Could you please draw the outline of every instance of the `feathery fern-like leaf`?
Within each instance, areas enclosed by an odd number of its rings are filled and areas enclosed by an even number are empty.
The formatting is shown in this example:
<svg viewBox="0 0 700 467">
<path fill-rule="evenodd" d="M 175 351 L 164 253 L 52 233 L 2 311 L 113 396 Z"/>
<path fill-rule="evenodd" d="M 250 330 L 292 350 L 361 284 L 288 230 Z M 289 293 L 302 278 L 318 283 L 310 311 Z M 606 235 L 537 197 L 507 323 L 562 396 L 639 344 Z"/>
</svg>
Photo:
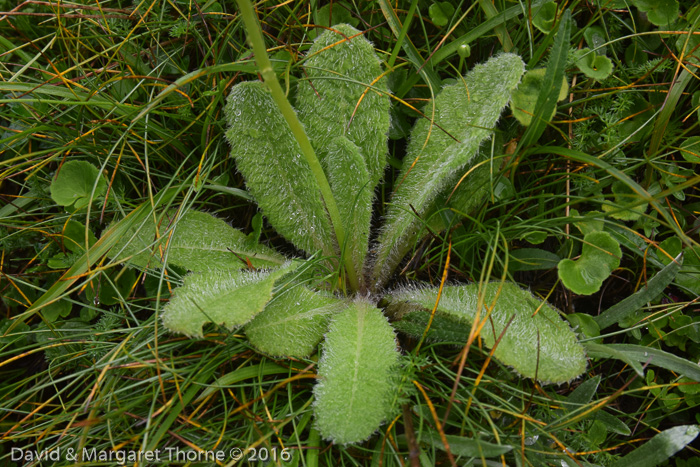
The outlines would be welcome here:
<svg viewBox="0 0 700 467">
<path fill-rule="evenodd" d="M 446 86 L 434 100 L 434 120 L 421 119 L 415 125 L 403 164 L 379 240 L 378 252 L 373 273 L 375 280 L 374 289 L 381 288 L 415 241 L 420 231 L 421 222 L 415 218 L 414 210 L 423 217 L 446 187 L 452 186 L 463 169 L 477 153 L 480 144 L 490 134 L 504 107 L 508 104 L 511 92 L 516 88 L 524 71 L 524 64 L 519 56 L 505 53 L 492 58 L 485 63 L 474 67 L 465 77 L 463 82 Z M 433 106 L 430 102 L 425 108 L 426 116 L 431 117 Z"/>
</svg>

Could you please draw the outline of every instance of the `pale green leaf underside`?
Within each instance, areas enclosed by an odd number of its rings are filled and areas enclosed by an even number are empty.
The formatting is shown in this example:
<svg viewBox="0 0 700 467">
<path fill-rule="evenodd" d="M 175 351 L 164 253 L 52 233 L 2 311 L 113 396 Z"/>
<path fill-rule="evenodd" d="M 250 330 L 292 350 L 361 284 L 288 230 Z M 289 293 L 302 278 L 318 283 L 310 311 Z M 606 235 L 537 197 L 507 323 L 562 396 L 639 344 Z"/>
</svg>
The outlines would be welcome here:
<svg viewBox="0 0 700 467">
<path fill-rule="evenodd" d="M 332 315 L 347 305 L 337 299 L 321 295 L 301 286 L 297 286 L 276 296 L 267 305 L 264 310 L 253 319 L 245 328 L 245 332 L 250 342 L 260 351 L 273 356 L 304 357 L 311 355 L 327 330 Z"/>
<path fill-rule="evenodd" d="M 340 444 L 354 443 L 367 439 L 389 415 L 391 407 L 392 371 L 398 360 L 394 332 L 382 312 L 367 302 L 356 301 L 345 310 L 334 316 L 327 334 L 318 370 L 319 380 L 314 389 L 315 400 L 314 408 L 317 426 L 322 436 Z"/>
<path fill-rule="evenodd" d="M 284 118 L 262 82 L 242 82 L 233 87 L 228 97 L 225 112 L 228 125 L 226 137 L 231 145 L 231 155 L 235 158 L 237 168 L 245 178 L 247 187 L 272 226 L 284 237 L 300 249 L 311 254 L 321 249 L 326 255 L 335 256 L 335 238 L 320 191 L 310 167 Z"/>
<path fill-rule="evenodd" d="M 328 157 L 328 150 L 334 138 L 342 135 L 359 147 L 370 176 L 369 191 L 374 194 L 374 189 L 382 177 L 386 163 L 387 145 L 387 134 L 390 125 L 389 112 L 390 103 L 385 78 L 376 81 L 382 74 L 380 61 L 371 45 L 358 30 L 346 24 L 340 24 L 322 33 L 314 43 L 305 62 L 306 79 L 300 81 L 296 99 L 298 114 L 321 161 Z"/>
<path fill-rule="evenodd" d="M 162 319 L 165 326 L 172 331 L 192 336 L 202 337 L 202 325 L 208 322 L 224 326 L 230 330 L 245 324 L 262 311 L 273 295 L 274 283 L 294 267 L 291 263 L 279 269 L 270 271 L 228 270 L 215 270 L 199 273 L 193 273 L 185 278 L 185 284 L 176 290 L 173 297 L 164 309 Z"/>
<path fill-rule="evenodd" d="M 158 228 L 159 238 L 156 238 L 156 226 L 150 218 L 139 228 L 135 227 L 129 230 L 117 243 L 110 253 L 115 261 L 128 260 L 129 264 L 140 268 L 155 267 L 162 267 L 162 258 L 167 254 L 168 262 L 192 271 L 207 271 L 211 269 L 238 269 L 246 267 L 246 258 L 257 268 L 276 266 L 284 263 L 285 259 L 273 250 L 262 245 L 251 243 L 243 233 L 235 229 L 223 220 L 207 213 L 196 211 L 188 211 L 179 219 L 175 218 L 176 211 L 171 211 L 162 217 Z"/>
<path fill-rule="evenodd" d="M 587 368 L 584 351 L 569 326 L 553 308 L 513 283 L 494 283 L 484 284 L 484 305 L 489 307 L 495 302 L 489 318 L 479 335 L 486 347 L 491 348 L 512 317 L 512 321 L 493 354 L 498 360 L 514 369 L 521 375 L 550 383 L 564 383 L 577 377 Z M 463 320 L 471 325 L 476 315 L 480 284 L 444 287 L 437 311 Z M 394 295 L 398 302 L 403 301 L 418 305 L 428 311 L 434 307 L 437 296 L 437 288 L 399 291 Z M 482 309 L 480 319 L 484 318 L 486 310 Z"/>
<path fill-rule="evenodd" d="M 92 195 L 94 199 L 103 195 L 107 186 L 107 182 L 100 174 L 98 169 L 88 161 L 75 161 L 71 160 L 63 164 L 60 168 L 55 178 L 50 185 L 50 193 L 53 200 L 59 205 L 68 207 L 73 205 L 76 209 L 80 209 L 88 205 Z M 93 188 L 96 182 L 95 192 L 93 196 Z"/>
<path fill-rule="evenodd" d="M 374 288 L 379 289 L 385 284 L 391 273 L 413 245 L 421 229 L 421 222 L 415 218 L 414 210 L 423 217 L 439 196 L 447 187 L 453 187 L 463 168 L 469 164 L 477 152 L 482 141 L 489 136 L 504 107 L 509 102 L 511 93 L 519 82 L 525 66 L 519 56 L 512 54 L 501 54 L 480 65 L 475 66 L 465 77 L 463 81 L 445 87 L 436 98 L 434 104 L 434 116 L 432 101 L 423 110 L 430 119 L 420 119 L 414 127 L 401 174 L 397 177 L 397 186 L 386 215 L 386 221 L 379 238 L 378 253 L 374 269 L 375 283 Z"/>
</svg>

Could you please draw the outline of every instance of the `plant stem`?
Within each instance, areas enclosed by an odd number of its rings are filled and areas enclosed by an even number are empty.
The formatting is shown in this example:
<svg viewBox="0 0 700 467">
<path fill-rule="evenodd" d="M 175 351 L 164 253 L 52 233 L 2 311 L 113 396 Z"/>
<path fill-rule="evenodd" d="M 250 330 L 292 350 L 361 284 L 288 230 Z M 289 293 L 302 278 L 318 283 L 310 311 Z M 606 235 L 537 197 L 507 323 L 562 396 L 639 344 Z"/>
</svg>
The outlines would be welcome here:
<svg viewBox="0 0 700 467">
<path fill-rule="evenodd" d="M 274 100 L 288 124 L 301 149 L 302 153 L 307 161 L 319 187 L 333 226 L 339 248 L 342 250 L 345 244 L 345 234 L 340 214 L 329 184 L 322 167 L 317 158 L 303 127 L 280 85 L 270 62 L 254 9 L 250 0 L 237 0 L 249 41 L 252 45 L 257 65 L 265 83 L 268 87 Z M 353 291 L 359 291 L 358 279 L 352 261 L 352 255 L 342 255 L 348 280 Z"/>
</svg>

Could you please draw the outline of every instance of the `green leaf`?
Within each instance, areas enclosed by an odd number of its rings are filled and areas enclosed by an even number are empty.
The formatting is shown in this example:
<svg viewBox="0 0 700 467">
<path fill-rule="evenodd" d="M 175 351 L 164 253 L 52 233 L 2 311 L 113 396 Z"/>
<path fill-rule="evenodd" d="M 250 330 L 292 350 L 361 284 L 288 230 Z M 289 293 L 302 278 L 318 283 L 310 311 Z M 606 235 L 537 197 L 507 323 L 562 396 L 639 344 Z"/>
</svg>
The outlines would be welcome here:
<svg viewBox="0 0 700 467">
<path fill-rule="evenodd" d="M 555 111 L 557 102 L 559 101 L 560 91 L 559 83 L 566 78 L 565 71 L 567 62 L 571 30 L 571 12 L 567 9 L 562 16 L 553 46 L 551 50 L 542 86 L 544 92 L 539 95 L 533 114 L 532 123 L 525 132 L 519 143 L 518 147 L 527 147 L 539 139 L 547 126 L 547 118 Z"/>
<path fill-rule="evenodd" d="M 591 295 L 599 290 L 603 282 L 619 265 L 622 253 L 618 243 L 608 232 L 593 232 L 585 235 L 583 242 L 582 253 L 578 260 L 564 259 L 559 262 L 558 269 L 558 274 L 564 285 L 576 294 L 585 295 Z"/>
<path fill-rule="evenodd" d="M 627 344 L 598 344 L 586 343 L 585 346 L 590 357 L 610 357 L 619 359 L 626 362 L 631 361 L 658 366 L 674 372 L 679 373 L 697 382 L 700 382 L 700 365 L 667 352 L 651 347 Z"/>
<path fill-rule="evenodd" d="M 324 168 L 341 216 L 346 235 L 345 240 L 347 244 L 342 246 L 342 254 L 351 256 L 355 271 L 363 272 L 365 257 L 369 248 L 369 237 L 372 214 L 372 203 L 374 192 L 370 185 L 370 176 L 358 147 L 345 137 L 338 137 L 332 141 L 326 153 L 327 157 L 323 161 Z"/>
<path fill-rule="evenodd" d="M 310 167 L 288 125 L 264 84 L 260 82 L 242 82 L 233 87 L 228 97 L 225 112 L 228 125 L 226 137 L 231 146 L 231 154 L 235 158 L 237 167 L 244 177 L 248 188 L 270 223 L 280 234 L 299 248 L 310 254 L 322 249 L 325 255 L 335 256 L 334 244 L 335 238 L 320 191 Z"/>
<path fill-rule="evenodd" d="M 641 467 L 655 467 L 686 447 L 689 444 L 694 441 L 700 432 L 700 429 L 695 425 L 681 425 L 663 431 L 657 434 L 647 442 L 630 453 L 614 462 L 610 467 L 626 467 L 630 466 Z"/>
<path fill-rule="evenodd" d="M 597 55 L 595 52 L 588 48 L 583 48 L 576 51 L 576 64 L 581 71 L 588 77 L 600 81 L 606 79 L 613 72 L 613 66 L 611 61 L 608 57 L 601 55 Z"/>
<path fill-rule="evenodd" d="M 333 24 L 346 23 L 356 26 L 359 24 L 359 19 L 353 16 L 351 12 L 351 6 L 344 2 L 336 1 L 335 2 L 328 4 L 314 10 L 314 18 L 315 24 L 320 26 L 331 27 Z"/>
<path fill-rule="evenodd" d="M 555 23 L 557 10 L 557 4 L 552 0 L 541 5 L 534 13 L 532 19 L 532 24 L 541 31 L 546 34 L 550 33 Z"/>
<path fill-rule="evenodd" d="M 569 411 L 575 411 L 580 409 L 591 401 L 594 396 L 601 381 L 601 376 L 598 375 L 583 382 L 567 396 L 565 401 L 562 402 L 562 407 Z"/>
<path fill-rule="evenodd" d="M 546 70 L 547 69 L 543 68 L 527 71 L 523 77 L 522 81 L 518 87 L 513 93 L 510 105 L 514 115 L 523 126 L 530 126 L 539 96 L 546 90 L 543 87 Z M 565 77 L 563 78 L 558 96 L 558 101 L 565 99 L 568 94 L 569 87 Z M 552 107 L 550 115 L 544 120 L 551 121 L 555 114 L 556 108 Z"/>
<path fill-rule="evenodd" d="M 63 230 L 63 244 L 65 248 L 75 253 L 83 253 L 88 249 L 93 246 L 97 240 L 94 234 L 89 230 L 87 230 L 87 249 L 86 246 L 86 226 L 79 222 L 70 219 L 66 224 Z"/>
<path fill-rule="evenodd" d="M 676 284 L 688 290 L 696 295 L 700 295 L 700 246 L 694 246 L 685 249 L 684 256 L 683 266 L 676 277 Z"/>
<path fill-rule="evenodd" d="M 344 311 L 334 316 L 327 334 L 318 368 L 319 381 L 314 388 L 316 425 L 322 436 L 339 444 L 359 442 L 368 438 L 390 414 L 392 397 L 392 375 L 398 359 L 394 332 L 382 312 L 367 302 L 357 300 Z"/>
<path fill-rule="evenodd" d="M 447 314 L 436 314 L 428 330 L 426 340 L 433 341 L 459 343 L 466 342 L 469 336 L 470 326 L 464 321 Z M 391 322 L 395 329 L 403 333 L 418 339 L 422 337 L 427 327 L 430 320 L 430 315 L 422 310 L 405 310 L 397 315 L 398 320 Z"/>
<path fill-rule="evenodd" d="M 590 233 L 604 230 L 604 221 L 602 220 L 604 216 L 602 212 L 596 211 L 590 211 L 582 215 L 577 210 L 573 209 L 571 211 L 571 216 L 575 219 L 573 223 L 581 232 L 584 236 Z"/>
<path fill-rule="evenodd" d="M 614 196 L 614 202 L 612 205 L 608 204 L 602 204 L 603 211 L 609 212 L 611 217 L 625 221 L 630 221 L 639 219 L 646 210 L 649 204 L 638 202 L 642 198 L 632 188 L 623 182 L 618 180 L 613 183 L 611 189 Z"/>
<path fill-rule="evenodd" d="M 482 141 L 489 136 L 504 107 L 509 101 L 511 92 L 517 86 L 525 67 L 519 56 L 512 54 L 501 54 L 480 65 L 475 66 L 459 83 L 445 86 L 435 99 L 433 112 L 433 102 L 428 103 L 424 110 L 428 118 L 420 119 L 415 125 L 391 203 L 387 211 L 385 224 L 380 234 L 378 252 L 374 268 L 375 288 L 383 286 L 406 253 L 411 249 L 419 234 L 422 223 L 415 217 L 414 210 L 421 216 L 426 216 L 442 192 L 456 183 L 461 172 L 474 158 Z"/>
<path fill-rule="evenodd" d="M 597 54 L 604 55 L 606 54 L 606 48 L 603 44 L 607 43 L 605 31 L 601 27 L 597 26 L 590 26 L 585 29 L 584 33 L 584 37 L 588 46 L 592 49 L 594 49 Z"/>
<path fill-rule="evenodd" d="M 513 448 L 513 446 L 497 444 L 475 439 L 451 435 L 445 435 L 451 453 L 458 456 L 480 458 L 482 457 L 487 458 L 496 457 L 510 452 Z M 436 448 L 445 451 L 446 448 L 439 433 L 432 431 L 427 431 L 419 440 L 427 443 Z"/>
<path fill-rule="evenodd" d="M 447 25 L 455 10 L 453 5 L 448 2 L 435 2 L 430 5 L 429 10 L 429 15 L 431 20 L 435 25 L 439 27 L 443 27 Z"/>
<path fill-rule="evenodd" d="M 464 286 L 444 286 L 438 307 L 438 311 L 472 324 L 478 311 L 479 293 L 483 293 L 483 305 L 480 315 L 481 321 L 486 317 L 486 307 L 493 307 L 480 335 L 485 346 L 489 348 L 494 347 L 496 339 L 506 330 L 493 355 L 503 363 L 514 368 L 519 374 L 545 382 L 560 383 L 569 381 L 577 377 L 586 369 L 585 353 L 568 324 L 563 321 L 556 310 L 513 283 L 494 283 L 482 284 L 482 290 L 477 283 Z M 430 311 L 434 307 L 437 295 L 437 288 L 409 289 L 395 293 L 393 307 L 406 306 L 410 309 L 416 305 Z"/>
<path fill-rule="evenodd" d="M 185 278 L 185 284 L 174 291 L 174 295 L 164 308 L 162 319 L 165 326 L 172 331 L 191 336 L 202 337 L 202 326 L 208 322 L 225 326 L 229 331 L 245 324 L 262 311 L 273 295 L 273 288 L 276 281 L 293 268 L 293 264 L 289 263 L 279 269 L 271 271 L 225 270 L 215 270 L 199 273 L 192 273 Z"/>
<path fill-rule="evenodd" d="M 666 289 L 666 288 L 673 280 L 680 269 L 683 262 L 682 257 L 678 256 L 675 261 L 670 263 L 660 271 L 643 287 L 632 295 L 617 303 L 599 315 L 592 318 L 597 322 L 600 329 L 604 329 L 642 308 L 647 303 L 653 300 Z"/>
<path fill-rule="evenodd" d="M 335 137 L 343 136 L 359 148 L 370 177 L 368 189 L 372 195 L 385 170 L 387 150 L 387 135 L 390 125 L 389 112 L 390 104 L 386 78 L 376 81 L 382 74 L 382 67 L 373 47 L 358 30 L 346 24 L 340 24 L 321 34 L 312 47 L 305 62 L 307 79 L 300 80 L 296 101 L 299 118 L 304 125 L 315 151 L 323 165 Z M 346 196 L 355 197 L 357 192 Z"/>
<path fill-rule="evenodd" d="M 570 323 L 574 330 L 583 333 L 585 337 L 598 337 L 600 334 L 600 328 L 592 316 L 584 313 L 573 313 L 565 316 Z"/>
<path fill-rule="evenodd" d="M 614 348 L 609 345 L 599 344 L 595 342 L 588 341 L 583 344 L 589 357 L 604 357 L 614 358 L 624 362 L 630 366 L 640 377 L 644 377 L 644 372 L 642 367 L 636 359 L 630 358 L 630 356 L 620 350 Z"/>
<path fill-rule="evenodd" d="M 700 164 L 700 136 L 695 136 L 686 139 L 683 143 L 680 148 L 681 155 L 686 161 L 697 164 Z"/>
<path fill-rule="evenodd" d="M 679 4 L 677 0 L 631 0 L 631 3 L 641 11 L 645 13 L 650 22 L 656 26 L 667 26 L 677 18 L 679 13 Z"/>
<path fill-rule="evenodd" d="M 509 271 L 522 271 L 541 270 L 552 269 L 556 267 L 561 258 L 555 254 L 545 250 L 534 248 L 521 248 L 510 252 L 511 257 L 508 266 Z"/>
<path fill-rule="evenodd" d="M 277 266 L 284 263 L 285 259 L 273 250 L 258 244 L 252 244 L 245 234 L 235 229 L 223 220 L 207 213 L 196 211 L 187 211 L 180 219 L 176 217 L 177 211 L 168 211 L 159 221 L 158 230 L 159 238 L 156 234 L 156 226 L 150 217 L 142 225 L 132 227 L 126 234 L 122 236 L 110 252 L 110 256 L 116 261 L 128 260 L 129 264 L 138 268 L 162 267 L 163 263 L 161 255 L 167 255 L 168 262 L 192 271 L 206 271 L 212 269 L 238 269 L 246 267 L 246 260 L 249 260 L 252 266 L 258 268 Z"/>
<path fill-rule="evenodd" d="M 301 286 L 297 286 L 275 296 L 266 306 L 264 310 L 245 326 L 245 332 L 250 342 L 260 351 L 273 356 L 304 357 L 311 355 L 327 330 L 332 315 L 346 306 L 343 302 L 335 298 L 323 296 Z"/>
<path fill-rule="evenodd" d="M 104 194 L 106 190 L 107 184 L 106 180 L 101 176 L 97 168 L 87 161 L 77 161 L 71 160 L 62 165 L 50 186 L 50 191 L 52 199 L 58 204 L 62 206 L 68 207 L 72 206 L 75 210 L 79 210 L 85 207 L 93 200 L 98 198 Z"/>
<path fill-rule="evenodd" d="M 68 316 L 72 309 L 72 304 L 67 300 L 63 299 L 54 302 L 42 308 L 41 313 L 45 320 L 49 322 L 54 322 L 60 317 L 64 318 Z"/>
</svg>

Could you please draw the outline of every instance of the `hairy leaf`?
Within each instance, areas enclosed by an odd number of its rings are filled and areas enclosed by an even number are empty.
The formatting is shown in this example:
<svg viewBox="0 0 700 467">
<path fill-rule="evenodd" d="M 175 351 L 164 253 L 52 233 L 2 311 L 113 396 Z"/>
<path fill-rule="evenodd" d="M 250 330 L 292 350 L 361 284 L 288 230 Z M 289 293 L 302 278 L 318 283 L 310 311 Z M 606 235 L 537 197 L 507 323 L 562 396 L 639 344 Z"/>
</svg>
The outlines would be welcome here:
<svg viewBox="0 0 700 467">
<path fill-rule="evenodd" d="M 558 274 L 564 285 L 576 294 L 585 295 L 590 295 L 598 291 L 602 285 L 603 281 L 609 277 L 613 270 L 619 266 L 622 253 L 618 243 L 608 232 L 593 232 L 585 235 L 581 256 L 578 260 L 564 259 L 558 263 Z"/>
<path fill-rule="evenodd" d="M 394 332 L 382 313 L 368 302 L 356 301 L 344 311 L 334 316 L 324 344 L 322 357 L 319 363 L 319 381 L 314 390 L 315 400 L 314 409 L 318 428 L 322 436 L 340 444 L 359 442 L 368 438 L 390 414 L 391 404 L 392 374 L 398 361 Z"/>
<path fill-rule="evenodd" d="M 230 330 L 245 324 L 262 311 L 273 295 L 274 283 L 295 266 L 288 264 L 281 268 L 271 271 L 225 270 L 215 270 L 199 273 L 193 273 L 185 278 L 185 284 L 174 291 L 174 296 L 165 307 L 162 316 L 164 325 L 172 331 L 192 336 L 202 337 L 202 326 L 208 322 L 224 326 Z"/>
<path fill-rule="evenodd" d="M 489 308 L 490 312 L 480 335 L 486 347 L 492 348 L 497 338 L 506 330 L 493 355 L 503 363 L 512 367 L 523 376 L 537 379 L 544 382 L 560 383 L 569 381 L 577 377 L 585 370 L 586 362 L 584 351 L 567 323 L 561 318 L 556 310 L 513 283 L 493 283 L 483 284 L 484 306 L 480 314 L 480 321 L 485 319 Z M 477 314 L 479 297 L 479 284 L 474 283 L 467 286 L 444 286 L 437 311 L 472 324 Z M 394 293 L 395 305 L 399 310 L 402 302 L 409 310 L 418 306 L 427 310 L 433 310 L 437 296 L 437 288 L 408 289 Z"/>
<path fill-rule="evenodd" d="M 347 24 L 339 24 L 319 36 L 309 52 L 305 67 L 308 79 L 300 81 L 296 99 L 298 114 L 321 161 L 329 156 L 328 151 L 333 140 L 339 136 L 344 136 L 358 147 L 364 159 L 370 178 L 369 190 L 372 194 L 377 184 L 382 177 L 386 163 L 387 145 L 387 134 L 390 126 L 389 113 L 389 101 L 386 79 L 378 79 L 382 74 L 380 62 L 372 46 L 358 30 Z"/>
<path fill-rule="evenodd" d="M 338 137 L 332 141 L 327 151 L 327 157 L 322 161 L 341 217 L 346 234 L 346 245 L 341 246 L 343 254 L 351 256 L 354 266 L 354 270 L 359 272 L 363 270 L 365 258 L 368 250 L 370 225 L 372 214 L 372 201 L 374 194 L 370 184 L 369 174 L 362 157 L 357 146 L 344 137 Z"/>
<path fill-rule="evenodd" d="M 329 255 L 335 255 L 334 235 L 320 191 L 306 159 L 302 157 L 301 150 L 290 129 L 263 83 L 259 82 L 243 82 L 234 86 L 229 94 L 225 111 L 228 127 L 226 137 L 231 146 L 238 170 L 244 175 L 247 187 L 270 222 L 280 234 L 299 248 L 310 254 L 320 250 Z"/>
<path fill-rule="evenodd" d="M 192 271 L 206 271 L 212 269 L 245 268 L 248 260 L 253 267 L 261 268 L 279 265 L 285 261 L 283 257 L 274 251 L 264 246 L 250 242 L 245 234 L 235 229 L 223 220 L 207 213 L 196 211 L 189 211 L 176 220 L 176 211 L 171 211 L 164 215 L 158 226 L 159 238 L 156 234 L 156 226 L 149 218 L 139 227 L 135 226 L 122 236 L 110 252 L 115 261 L 128 260 L 131 265 L 141 268 L 152 267 L 162 267 L 164 254 L 167 255 L 168 262 Z"/>
<path fill-rule="evenodd" d="M 297 286 L 281 293 L 273 298 L 261 313 L 256 316 L 245 328 L 246 335 L 251 343 L 262 352 L 275 356 L 304 357 L 311 355 L 327 330 L 332 314 L 337 312 L 345 306 L 343 302 L 335 298 L 323 296 L 301 286 Z"/>
<path fill-rule="evenodd" d="M 502 54 L 476 67 L 465 76 L 464 81 L 444 87 L 434 102 L 434 116 L 432 102 L 425 107 L 425 114 L 433 119 L 420 119 L 414 127 L 401 173 L 397 180 L 397 186 L 387 213 L 385 225 L 380 235 L 378 253 L 374 270 L 375 288 L 379 288 L 385 284 L 391 273 L 413 245 L 420 230 L 421 222 L 415 218 L 414 210 L 421 216 L 425 215 L 441 192 L 456 183 L 455 177 L 467 166 L 477 153 L 480 144 L 489 135 L 524 71 L 524 65 L 519 56 L 511 54 Z"/>
</svg>

